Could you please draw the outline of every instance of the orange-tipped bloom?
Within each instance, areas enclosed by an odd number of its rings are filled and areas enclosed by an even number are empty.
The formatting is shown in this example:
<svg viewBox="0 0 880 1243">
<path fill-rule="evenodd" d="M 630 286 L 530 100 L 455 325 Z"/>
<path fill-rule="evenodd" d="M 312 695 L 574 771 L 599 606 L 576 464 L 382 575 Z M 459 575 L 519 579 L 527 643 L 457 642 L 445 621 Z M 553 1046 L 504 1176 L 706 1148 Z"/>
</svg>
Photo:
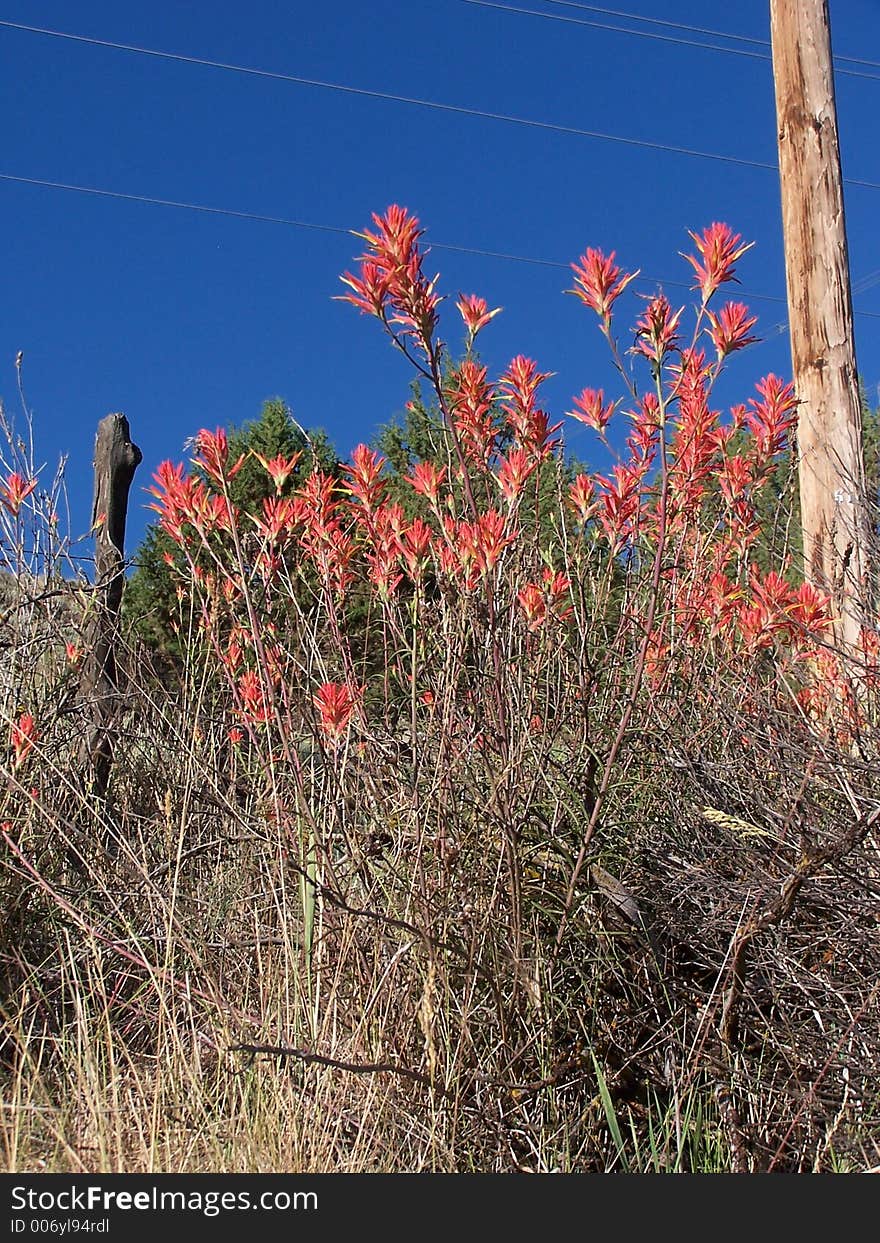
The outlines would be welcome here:
<svg viewBox="0 0 880 1243">
<path fill-rule="evenodd" d="M 736 351 L 756 342 L 759 338 L 748 335 L 750 330 L 757 322 L 757 317 L 750 316 L 748 307 L 743 303 L 729 302 L 723 306 L 716 317 L 710 310 L 707 314 L 711 327 L 708 331 L 715 347 L 719 360 Z"/>
<path fill-rule="evenodd" d="M 501 458 L 498 466 L 497 477 L 499 487 L 506 500 L 511 504 L 517 500 L 521 493 L 525 484 L 536 468 L 537 463 L 533 455 L 521 449 L 511 449 L 506 456 Z"/>
<path fill-rule="evenodd" d="M 242 466 L 244 459 L 244 454 L 230 467 L 228 463 L 229 448 L 227 435 L 224 429 L 218 427 L 213 433 L 203 428 L 197 434 L 195 440 L 197 452 L 195 463 L 202 468 L 212 481 L 218 485 L 234 476 Z"/>
<path fill-rule="evenodd" d="M 400 326 L 404 336 L 410 336 L 424 352 L 429 353 L 438 315 L 439 296 L 435 291 L 437 276 L 429 280 L 422 271 L 425 253 L 418 244 L 423 232 L 416 217 L 409 214 L 406 209 L 393 203 L 382 216 L 372 214 L 376 232 L 366 230 L 360 235 L 368 245 L 368 253 L 362 256 L 360 277 L 347 273 L 340 279 L 352 292 L 340 298 L 352 303 L 365 313 L 377 316 L 388 324 Z"/>
<path fill-rule="evenodd" d="M 621 268 L 614 263 L 615 251 L 607 256 L 599 249 L 588 248 L 577 264 L 571 265 L 575 275 L 575 288 L 569 291 L 597 313 L 606 323 L 610 318 L 612 305 L 633 279 L 638 275 L 638 271 L 621 275 Z"/>
<path fill-rule="evenodd" d="M 666 355 L 678 346 L 677 328 L 684 308 L 673 313 L 669 300 L 661 293 L 651 300 L 642 317 L 638 320 L 636 336 L 636 349 L 658 365 L 662 364 Z"/>
<path fill-rule="evenodd" d="M 486 300 L 476 295 L 461 295 L 456 305 L 461 315 L 468 333 L 469 343 L 472 343 L 478 332 L 496 316 L 503 309 L 499 307 L 489 311 Z"/>
<path fill-rule="evenodd" d="M 351 688 L 348 684 L 327 682 L 321 685 L 312 700 L 318 713 L 318 723 L 320 731 L 334 744 L 339 741 L 347 728 L 360 698 L 360 691 L 356 688 Z"/>
<path fill-rule="evenodd" d="M 36 478 L 26 481 L 18 472 L 12 472 L 5 481 L 0 482 L 0 501 L 13 516 L 17 516 L 23 502 L 35 489 L 37 485 Z"/>
<path fill-rule="evenodd" d="M 364 444 L 360 444 L 352 451 L 352 465 L 343 465 L 343 470 L 348 477 L 347 490 L 370 512 L 380 503 L 385 490 L 385 484 L 381 474 L 385 459 Z"/>
<path fill-rule="evenodd" d="M 751 409 L 746 411 L 745 421 L 754 436 L 759 454 L 768 458 L 775 456 L 785 448 L 789 432 L 797 422 L 798 401 L 791 382 L 785 383 L 771 372 L 755 385 L 761 400 L 749 399 Z"/>
<path fill-rule="evenodd" d="M 534 632 L 540 629 L 551 616 L 561 620 L 567 620 L 572 614 L 573 608 L 570 602 L 571 582 L 563 573 L 545 567 L 542 572 L 541 583 L 529 582 L 517 594 L 517 600 L 528 624 L 529 631 Z"/>
<path fill-rule="evenodd" d="M 597 503 L 594 498 L 594 485 L 592 479 L 584 473 L 580 473 L 569 487 L 569 502 L 582 523 L 586 524 L 596 511 Z"/>
<path fill-rule="evenodd" d="M 37 736 L 34 718 L 30 713 L 24 713 L 11 726 L 11 741 L 14 758 L 14 767 L 18 769 L 33 748 Z"/>
<path fill-rule="evenodd" d="M 527 583 L 517 594 L 517 600 L 528 624 L 529 631 L 534 632 L 540 629 L 546 620 L 547 610 L 547 603 L 545 594 L 540 585 L 535 583 Z"/>
<path fill-rule="evenodd" d="M 277 492 L 280 493 L 296 466 L 302 455 L 301 451 L 296 452 L 289 458 L 279 454 L 270 460 L 255 451 L 251 451 L 270 476 Z"/>
<path fill-rule="evenodd" d="M 580 395 L 572 399 L 575 409 L 568 412 L 569 415 L 600 433 L 603 434 L 619 403 L 614 401 L 604 406 L 604 389 L 585 388 Z"/>
<path fill-rule="evenodd" d="M 699 235 L 689 231 L 698 251 L 699 258 L 688 254 L 682 255 L 693 267 L 697 277 L 695 287 L 701 290 L 703 302 L 707 302 L 722 283 L 735 280 L 735 264 L 755 243 L 741 244 L 741 235 L 734 233 L 726 223 L 714 222 Z"/>
<path fill-rule="evenodd" d="M 447 473 L 447 466 L 436 467 L 433 463 L 419 461 L 413 468 L 412 474 L 406 477 L 406 481 L 411 485 L 416 492 L 424 496 L 432 506 L 437 506 L 439 498 L 439 491 L 445 480 Z"/>
</svg>

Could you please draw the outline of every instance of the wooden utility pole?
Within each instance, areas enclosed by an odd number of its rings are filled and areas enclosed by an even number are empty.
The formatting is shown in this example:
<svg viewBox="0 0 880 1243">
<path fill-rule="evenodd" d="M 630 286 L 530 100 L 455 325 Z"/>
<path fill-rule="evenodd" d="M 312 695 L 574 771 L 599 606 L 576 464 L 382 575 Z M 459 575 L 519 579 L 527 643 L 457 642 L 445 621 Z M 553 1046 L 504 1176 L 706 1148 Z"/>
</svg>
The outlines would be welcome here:
<svg viewBox="0 0 880 1243">
<path fill-rule="evenodd" d="M 855 650 L 868 605 L 868 567 L 870 524 L 867 516 L 859 386 L 855 357 L 853 323 L 827 0 L 770 0 L 772 47 L 793 379 L 800 402 L 798 424 L 799 483 L 806 580 L 831 593 L 835 612 L 835 638 L 842 649 Z"/>
<path fill-rule="evenodd" d="M 81 692 L 88 706 L 89 727 L 83 742 L 83 759 L 91 770 L 91 788 L 100 799 L 107 795 L 115 737 L 114 720 L 118 711 L 117 647 L 119 640 L 119 617 L 124 584 L 124 546 L 129 490 L 136 469 L 142 460 L 141 450 L 131 442 L 128 420 L 119 413 L 108 415 L 99 422 L 95 445 L 94 470 L 95 479 L 92 524 L 96 547 L 94 612 L 81 679 Z"/>
</svg>

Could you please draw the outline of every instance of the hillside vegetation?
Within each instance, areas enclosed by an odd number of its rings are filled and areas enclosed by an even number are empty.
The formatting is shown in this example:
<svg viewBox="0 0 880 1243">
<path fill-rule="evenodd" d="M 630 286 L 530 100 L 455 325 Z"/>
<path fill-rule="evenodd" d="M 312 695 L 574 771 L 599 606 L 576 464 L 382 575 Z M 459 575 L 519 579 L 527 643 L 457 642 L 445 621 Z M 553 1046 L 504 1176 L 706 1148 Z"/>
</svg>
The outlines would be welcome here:
<svg viewBox="0 0 880 1243">
<path fill-rule="evenodd" d="M 795 480 L 797 400 L 790 383 L 765 375 L 731 412 L 712 409 L 712 391 L 727 358 L 750 344 L 754 320 L 739 302 L 716 303 L 748 247 L 724 224 L 692 236 L 697 310 L 690 321 L 661 294 L 644 303 L 624 354 L 614 316 L 632 276 L 594 249 L 573 264 L 573 293 L 596 320 L 618 365 L 619 394 L 584 388 L 569 414 L 597 431 L 626 426 L 625 447 L 605 474 L 565 461 L 558 424 L 542 406 L 539 364 L 519 355 L 493 380 L 474 349 L 495 313 L 476 295 L 458 299 L 465 349 L 455 360 L 438 338 L 439 301 L 413 216 L 393 207 L 374 221 L 344 295 L 407 357 L 421 386 L 407 424 L 338 465 L 324 440 L 294 427 L 280 405 L 246 431 L 199 430 L 190 463 L 162 463 L 150 488 L 157 517 L 127 606 L 111 791 L 99 799 L 80 751 L 85 710 L 77 680 L 90 616 L 101 604 L 58 532 L 53 489 L 37 489 L 32 461 L 10 457 L 0 491 L 5 579 L 0 653 L 5 732 L 2 850 L 0 1133 L 5 1169 L 63 1171 L 860 1171 L 880 1167 L 880 921 L 878 917 L 880 635 L 867 612 L 858 652 L 837 650 L 830 597 L 799 576 Z"/>
</svg>

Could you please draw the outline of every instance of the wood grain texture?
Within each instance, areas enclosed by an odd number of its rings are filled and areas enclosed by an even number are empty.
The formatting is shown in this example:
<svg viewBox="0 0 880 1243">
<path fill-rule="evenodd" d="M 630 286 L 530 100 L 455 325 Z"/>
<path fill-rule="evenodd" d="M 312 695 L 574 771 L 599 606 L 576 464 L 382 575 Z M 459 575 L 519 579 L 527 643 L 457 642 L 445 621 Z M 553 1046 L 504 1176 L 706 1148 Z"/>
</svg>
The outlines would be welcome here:
<svg viewBox="0 0 880 1243">
<path fill-rule="evenodd" d="M 771 29 L 790 333 L 795 389 L 800 400 L 798 424 L 799 479 L 806 578 L 832 595 L 835 608 L 835 637 L 841 645 L 854 650 L 865 614 L 870 526 L 867 513 L 859 389 L 856 362 L 827 0 L 771 0 Z"/>
<path fill-rule="evenodd" d="M 110 774 L 114 741 L 113 723 L 118 705 L 117 649 L 119 636 L 119 617 L 124 586 L 124 547 L 129 491 L 136 470 L 142 459 L 141 451 L 131 440 L 128 421 L 123 414 L 113 413 L 100 420 L 96 437 L 94 462 L 95 482 L 91 529 L 95 538 L 95 590 L 93 615 L 81 680 L 81 693 L 88 709 L 89 725 L 82 758 L 91 770 L 91 788 L 101 798 L 106 796 Z"/>
</svg>

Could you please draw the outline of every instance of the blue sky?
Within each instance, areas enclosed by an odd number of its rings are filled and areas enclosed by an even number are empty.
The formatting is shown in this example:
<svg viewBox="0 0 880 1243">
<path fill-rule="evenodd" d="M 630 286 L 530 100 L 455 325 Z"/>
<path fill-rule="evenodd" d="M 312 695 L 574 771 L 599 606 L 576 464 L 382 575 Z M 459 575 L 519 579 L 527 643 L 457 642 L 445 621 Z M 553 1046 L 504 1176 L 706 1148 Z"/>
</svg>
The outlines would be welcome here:
<svg viewBox="0 0 880 1243">
<path fill-rule="evenodd" d="M 94 426 L 110 410 L 126 412 L 144 457 L 131 498 L 129 552 L 148 521 L 144 491 L 159 460 L 184 457 L 183 442 L 197 430 L 254 418 L 266 396 L 284 396 L 303 426 L 325 428 L 344 456 L 407 401 L 410 373 L 372 322 L 337 300 L 339 275 L 359 253 L 359 240 L 346 234 L 395 201 L 417 212 L 436 248 L 427 262 L 450 298 L 440 335 L 459 342 L 455 294 L 474 291 L 505 310 L 480 337 L 482 355 L 496 374 L 519 352 L 554 374 L 544 397 L 557 418 L 586 384 L 617 393 L 603 343 L 587 310 L 561 292 L 571 284 L 565 266 L 591 245 L 616 250 L 619 262 L 661 282 L 673 303 L 688 303 L 687 232 L 724 219 L 757 246 L 742 260 L 740 296 L 757 312 L 763 343 L 736 358 L 719 398 L 744 401 L 757 378 L 771 370 L 790 376 L 784 281 L 778 178 L 776 172 L 125 52 L 0 26 L 0 83 L 5 128 L 0 173 L 307 222 L 330 229 L 306 229 L 0 181 L 3 284 L 0 299 L 0 395 L 13 415 L 18 404 L 14 358 L 23 349 L 26 391 L 47 473 L 65 451 L 75 534 L 88 527 Z M 734 44 L 749 57 L 577 24 L 581 20 L 635 28 L 638 23 L 546 0 L 499 3 L 577 20 L 561 21 L 459 0 L 299 3 L 294 0 L 111 3 L 106 0 L 1 0 L 0 19 L 173 53 L 770 164 L 777 162 L 770 49 L 758 42 Z M 873 399 L 880 389 L 879 191 L 850 185 L 845 191 L 853 282 L 859 369 Z M 841 62 L 836 84 L 844 177 L 880 183 L 876 120 L 880 112 L 880 67 Z M 768 0 L 727 5 L 629 0 L 626 12 L 767 41 Z M 831 0 L 834 51 L 838 56 L 880 59 L 880 4 L 875 0 Z M 605 463 L 592 433 L 568 421 L 568 447 L 597 466 Z M 438 248 L 442 244 L 549 261 L 526 263 Z M 659 25 L 639 29 L 692 42 L 724 42 Z M 633 296 L 619 305 L 622 330 L 640 308 Z"/>
</svg>

